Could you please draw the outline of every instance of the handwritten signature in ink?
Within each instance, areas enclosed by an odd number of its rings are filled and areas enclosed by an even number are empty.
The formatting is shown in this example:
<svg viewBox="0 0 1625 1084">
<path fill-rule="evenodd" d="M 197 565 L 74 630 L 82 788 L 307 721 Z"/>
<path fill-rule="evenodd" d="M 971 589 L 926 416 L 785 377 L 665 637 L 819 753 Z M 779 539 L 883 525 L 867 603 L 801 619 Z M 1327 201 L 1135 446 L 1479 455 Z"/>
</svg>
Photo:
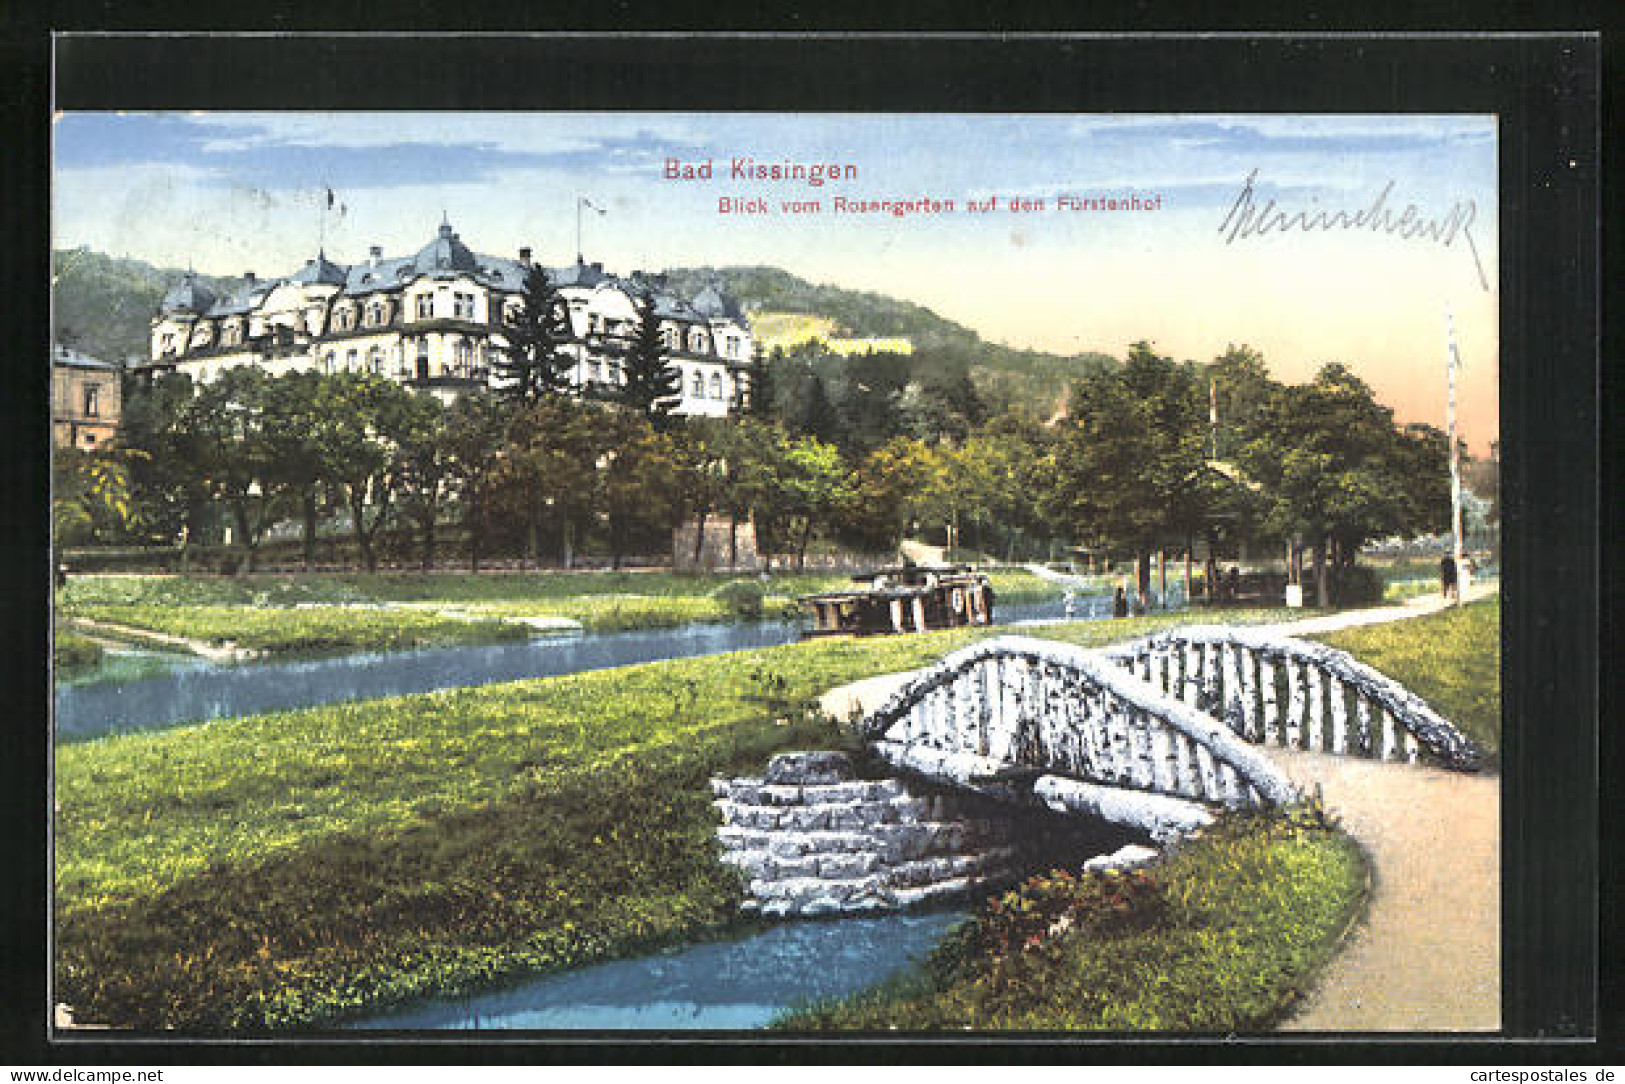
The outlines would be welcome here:
<svg viewBox="0 0 1625 1084">
<path fill-rule="evenodd" d="M 1239 239 L 1262 236 L 1270 232 L 1360 230 L 1391 235 L 1406 240 L 1420 238 L 1450 247 L 1459 235 L 1469 247 L 1482 289 L 1490 289 L 1471 229 L 1478 213 L 1474 200 L 1456 200 L 1441 217 L 1427 218 L 1411 203 L 1397 213 L 1388 204 L 1396 182 L 1389 180 L 1366 208 L 1354 212 L 1321 208 L 1292 211 L 1278 208 L 1274 198 L 1260 204 L 1253 188 L 1259 170 L 1252 170 L 1219 228 L 1227 246 Z"/>
</svg>

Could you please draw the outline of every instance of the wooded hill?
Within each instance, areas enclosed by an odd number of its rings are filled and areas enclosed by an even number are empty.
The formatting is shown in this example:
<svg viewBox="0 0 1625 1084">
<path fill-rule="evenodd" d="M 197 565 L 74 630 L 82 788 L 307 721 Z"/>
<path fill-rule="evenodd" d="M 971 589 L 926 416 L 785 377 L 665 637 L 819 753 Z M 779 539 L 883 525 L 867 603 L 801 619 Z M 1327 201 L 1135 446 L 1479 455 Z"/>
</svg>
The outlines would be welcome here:
<svg viewBox="0 0 1625 1084">
<path fill-rule="evenodd" d="M 714 280 L 738 299 L 746 312 L 796 313 L 828 318 L 848 337 L 907 337 L 914 343 L 914 374 L 921 378 L 967 369 L 992 406 L 1019 406 L 1046 417 L 1060 404 L 1071 381 L 1116 361 L 1105 353 L 1087 353 L 1068 357 L 986 343 L 976 332 L 919 305 L 885 295 L 811 283 L 777 267 L 676 268 L 667 271 L 673 291 L 689 297 Z M 159 268 L 138 259 L 113 257 L 84 248 L 52 252 L 57 341 L 104 360 L 147 356 L 149 323 L 168 287 L 185 272 L 178 268 Z M 240 287 L 241 280 L 198 274 L 199 281 L 219 294 Z"/>
<path fill-rule="evenodd" d="M 967 367 L 981 392 L 993 407 L 1018 406 L 1045 417 L 1063 403 L 1067 388 L 1079 377 L 1117 363 L 1111 355 L 1095 352 L 1066 356 L 987 343 L 973 330 L 945 318 L 923 306 L 881 294 L 812 283 L 777 267 L 670 268 L 666 273 L 675 292 L 690 295 L 715 280 L 740 301 L 746 312 L 794 313 L 829 318 L 846 337 L 908 337 L 914 345 L 913 371 L 916 378 L 946 377 Z"/>
</svg>

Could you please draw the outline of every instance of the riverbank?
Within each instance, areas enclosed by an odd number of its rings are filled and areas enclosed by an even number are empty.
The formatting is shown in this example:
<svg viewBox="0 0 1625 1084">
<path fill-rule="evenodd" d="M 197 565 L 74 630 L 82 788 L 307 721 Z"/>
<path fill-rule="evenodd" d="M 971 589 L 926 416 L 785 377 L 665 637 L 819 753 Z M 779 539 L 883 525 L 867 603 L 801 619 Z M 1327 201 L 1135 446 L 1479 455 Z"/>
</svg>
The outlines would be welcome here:
<svg viewBox="0 0 1625 1084">
<path fill-rule="evenodd" d="M 574 966 L 700 937 L 735 924 L 742 886 L 716 857 L 708 778 L 752 771 L 781 749 L 838 746 L 844 739 L 832 722 L 807 710 L 821 691 L 866 676 L 914 668 L 998 629 L 978 628 L 891 638 L 825 640 L 698 659 L 265 715 L 59 746 L 56 752 L 57 989 L 79 1019 L 130 1027 L 199 1030 L 311 1027 L 425 996 L 486 988 L 510 976 Z M 1180 622 L 1179 614 L 1048 629 L 1054 637 L 1101 644 Z M 1230 615 L 1257 623 L 1280 618 L 1280 610 Z"/>
<path fill-rule="evenodd" d="M 327 650 L 370 650 L 516 639 L 536 633 L 576 629 L 593 632 L 672 628 L 693 623 L 750 620 L 792 612 L 799 596 L 850 585 L 848 577 L 824 574 L 776 574 L 764 579 L 729 575 L 644 572 L 527 573 L 523 574 L 418 573 L 292 576 L 77 576 L 57 593 L 57 611 L 65 620 L 100 624 L 102 631 L 128 639 L 156 642 L 209 657 L 231 658 L 242 652 L 270 655 Z M 1016 605 L 1058 597 L 1059 589 L 1021 570 L 992 573 L 992 583 L 1001 604 Z"/>
</svg>

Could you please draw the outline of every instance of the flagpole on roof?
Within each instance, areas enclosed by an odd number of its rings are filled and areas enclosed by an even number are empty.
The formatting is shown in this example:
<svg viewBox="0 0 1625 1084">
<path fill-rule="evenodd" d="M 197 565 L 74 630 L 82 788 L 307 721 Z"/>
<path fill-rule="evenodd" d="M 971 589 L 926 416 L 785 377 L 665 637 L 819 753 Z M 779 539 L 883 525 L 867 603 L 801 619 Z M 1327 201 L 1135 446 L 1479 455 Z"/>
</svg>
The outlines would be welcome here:
<svg viewBox="0 0 1625 1084">
<path fill-rule="evenodd" d="M 577 263 L 584 263 L 584 255 L 582 243 L 582 221 L 581 212 L 583 207 L 591 209 L 601 215 L 605 214 L 605 210 L 594 205 L 584 196 L 578 193 L 576 203 Z"/>
</svg>

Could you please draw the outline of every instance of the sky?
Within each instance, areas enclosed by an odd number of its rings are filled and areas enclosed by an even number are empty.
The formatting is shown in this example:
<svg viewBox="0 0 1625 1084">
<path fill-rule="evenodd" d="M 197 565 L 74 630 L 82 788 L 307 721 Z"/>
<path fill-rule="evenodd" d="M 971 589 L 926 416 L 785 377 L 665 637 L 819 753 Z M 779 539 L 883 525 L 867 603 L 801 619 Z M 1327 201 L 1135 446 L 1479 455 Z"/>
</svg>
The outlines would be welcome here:
<svg viewBox="0 0 1625 1084">
<path fill-rule="evenodd" d="M 1174 358 L 1208 361 L 1236 342 L 1259 348 L 1277 379 L 1300 382 L 1333 360 L 1356 370 L 1402 420 L 1446 424 L 1446 311 L 1450 312 L 1463 365 L 1457 397 L 1460 432 L 1478 455 L 1498 436 L 1496 125 L 1494 116 L 535 113 L 284 113 L 59 114 L 54 127 L 53 243 L 222 275 L 285 276 L 321 249 L 338 262 L 359 262 L 375 244 L 389 257 L 417 251 L 445 217 L 476 252 L 513 257 L 523 245 L 554 266 L 583 255 L 615 272 L 676 266 L 773 264 L 812 281 L 879 292 L 924 305 L 996 342 L 1067 354 L 1093 349 L 1118 356 L 1142 338 Z M 733 160 L 853 166 L 857 177 L 826 182 L 733 176 Z M 836 210 L 835 201 L 953 200 L 953 210 L 903 215 Z M 759 201 L 766 213 L 723 212 L 721 200 Z M 710 162 L 712 176 L 678 180 L 667 173 Z M 1104 199 L 1139 200 L 1151 209 L 1099 210 Z M 790 212 L 787 202 L 819 204 L 817 211 Z M 1015 200 L 1043 201 L 1033 209 L 1012 209 Z"/>
</svg>

